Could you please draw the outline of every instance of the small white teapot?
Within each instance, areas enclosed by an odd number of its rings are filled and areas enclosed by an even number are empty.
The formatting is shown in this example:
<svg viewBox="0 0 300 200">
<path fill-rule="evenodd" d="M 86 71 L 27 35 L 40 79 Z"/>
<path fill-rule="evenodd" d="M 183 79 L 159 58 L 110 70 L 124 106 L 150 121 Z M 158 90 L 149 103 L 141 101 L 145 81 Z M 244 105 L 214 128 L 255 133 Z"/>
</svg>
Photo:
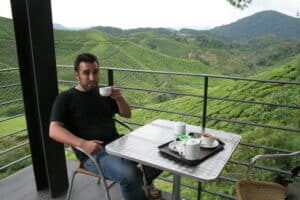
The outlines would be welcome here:
<svg viewBox="0 0 300 200">
<path fill-rule="evenodd" d="M 180 145 L 179 152 L 180 155 L 187 160 L 195 160 L 199 158 L 200 156 L 200 142 L 199 138 L 191 138 L 187 140 Z"/>
</svg>

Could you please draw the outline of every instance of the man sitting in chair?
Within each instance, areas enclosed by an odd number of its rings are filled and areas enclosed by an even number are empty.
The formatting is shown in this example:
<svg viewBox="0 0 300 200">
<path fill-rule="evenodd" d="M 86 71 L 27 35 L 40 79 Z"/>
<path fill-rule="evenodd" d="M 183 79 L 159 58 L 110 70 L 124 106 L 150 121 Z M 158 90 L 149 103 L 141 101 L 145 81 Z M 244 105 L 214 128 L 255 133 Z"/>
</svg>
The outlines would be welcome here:
<svg viewBox="0 0 300 200">
<path fill-rule="evenodd" d="M 96 56 L 88 53 L 77 55 L 74 65 L 75 76 L 79 83 L 78 85 L 58 95 L 53 106 L 51 116 L 49 133 L 51 138 L 59 142 L 67 144 L 73 147 L 79 147 L 88 153 L 93 155 L 101 167 L 103 175 L 108 179 L 119 182 L 122 196 L 124 200 L 134 200 L 132 199 L 142 200 L 147 199 L 145 193 L 142 188 L 143 184 L 142 177 L 142 172 L 139 170 L 134 162 L 108 154 L 104 151 L 104 146 L 108 143 L 120 137 L 117 132 L 113 118 L 114 114 L 117 113 L 122 117 L 131 118 L 131 110 L 127 102 L 118 88 L 111 87 L 111 96 L 107 97 L 99 96 L 98 87 L 99 63 Z M 161 171 L 153 168 L 146 167 L 145 173 L 148 186 L 149 194 L 156 198 L 160 197 L 160 191 L 153 186 L 152 180 L 158 176 Z M 81 162 L 83 167 L 88 170 L 97 173 L 96 167 L 90 159 L 74 148 L 76 156 Z"/>
</svg>

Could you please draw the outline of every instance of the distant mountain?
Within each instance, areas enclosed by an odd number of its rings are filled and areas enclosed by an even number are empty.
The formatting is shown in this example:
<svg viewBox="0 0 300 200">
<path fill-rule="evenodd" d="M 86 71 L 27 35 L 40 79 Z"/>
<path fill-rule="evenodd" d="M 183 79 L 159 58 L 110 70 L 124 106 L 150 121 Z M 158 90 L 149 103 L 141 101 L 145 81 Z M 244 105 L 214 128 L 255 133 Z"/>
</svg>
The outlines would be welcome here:
<svg viewBox="0 0 300 200">
<path fill-rule="evenodd" d="M 263 11 L 237 21 L 228 25 L 217 27 L 209 31 L 215 34 L 222 37 L 229 39 L 252 39 L 266 35 L 274 35 L 279 36 L 286 39 L 300 39 L 300 19 L 298 18 L 288 16 L 278 12 L 272 11 Z"/>
<path fill-rule="evenodd" d="M 94 29 L 101 30 L 99 31 L 115 36 L 119 36 L 124 35 L 128 32 L 127 31 L 120 28 L 113 27 L 109 26 L 96 26 L 98 27 L 93 27 L 93 29 Z"/>
<path fill-rule="evenodd" d="M 205 35 L 210 33 L 209 30 L 203 30 L 205 31 L 199 30 L 197 30 L 184 28 L 182 29 L 180 29 L 179 32 L 181 34 L 186 34 L 190 35 L 199 36 Z"/>
<path fill-rule="evenodd" d="M 64 26 L 60 24 L 54 23 L 53 26 L 54 29 L 61 30 L 69 30 L 69 28 Z"/>
<path fill-rule="evenodd" d="M 274 11 L 263 11 L 248 17 L 246 17 L 235 22 L 227 25 L 221 26 L 208 30 L 204 30 L 182 29 L 178 31 L 174 29 L 166 28 L 146 28 L 124 29 L 119 28 L 115 27 L 105 26 L 89 27 L 114 36 L 124 36 L 137 33 L 142 33 L 149 32 L 167 35 L 171 35 L 178 34 L 182 36 L 194 36 L 213 35 L 224 38 L 229 39 L 244 39 L 248 40 L 268 35 L 272 35 L 280 37 L 284 39 L 300 39 L 300 18 L 291 17 L 281 13 Z M 54 24 L 54 29 L 67 30 L 72 30 L 89 29 L 87 28 L 71 28 L 58 24 Z"/>
<path fill-rule="evenodd" d="M 176 32 L 177 31 L 173 29 L 163 28 L 143 28 L 127 29 L 123 29 L 114 27 L 106 26 L 96 26 L 98 27 L 93 27 L 93 29 L 96 29 L 114 36 L 122 36 L 134 33 L 149 32 L 159 33 L 162 34 L 172 34 Z"/>
<path fill-rule="evenodd" d="M 235 22 L 227 25 L 217 27 L 210 30 L 204 30 L 182 29 L 178 31 L 174 29 L 162 28 L 145 28 L 127 29 L 123 29 L 112 27 L 99 26 L 94 28 L 111 35 L 118 36 L 122 36 L 137 33 L 141 33 L 150 32 L 162 34 L 167 35 L 173 35 L 175 34 L 183 36 L 194 36 L 213 35 L 224 38 L 229 39 L 243 39 L 248 40 L 263 37 L 267 35 L 271 35 L 279 37 L 283 39 L 300 39 L 300 18 L 291 17 L 281 13 L 274 11 L 263 11 L 248 17 L 246 17 Z"/>
<path fill-rule="evenodd" d="M 91 27 L 67 27 L 63 25 L 55 23 L 54 22 L 53 27 L 54 29 L 59 30 L 81 30 L 88 29 Z"/>
</svg>

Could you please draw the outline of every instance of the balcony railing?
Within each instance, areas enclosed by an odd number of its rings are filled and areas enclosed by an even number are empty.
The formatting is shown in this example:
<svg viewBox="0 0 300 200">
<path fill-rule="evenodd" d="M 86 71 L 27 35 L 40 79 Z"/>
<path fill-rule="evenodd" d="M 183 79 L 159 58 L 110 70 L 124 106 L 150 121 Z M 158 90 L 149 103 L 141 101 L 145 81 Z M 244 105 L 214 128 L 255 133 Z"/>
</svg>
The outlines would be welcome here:
<svg viewBox="0 0 300 200">
<path fill-rule="evenodd" d="M 287 104 L 268 102 L 261 100 L 249 100 L 233 98 L 211 96 L 209 93 L 209 80 L 224 80 L 233 81 L 254 82 L 258 84 L 273 84 L 277 86 L 291 85 L 299 88 L 300 82 L 296 82 L 280 80 L 265 80 L 250 78 L 203 74 L 175 72 L 142 70 L 118 68 L 102 67 L 101 70 L 101 85 L 115 85 L 125 91 L 138 93 L 143 92 L 158 94 L 164 94 L 177 96 L 198 98 L 202 100 L 202 104 L 198 106 L 202 108 L 201 113 L 192 113 L 175 110 L 169 108 L 165 109 L 158 108 L 147 105 L 140 105 L 136 103 L 131 104 L 132 108 L 139 110 L 151 111 L 161 113 L 166 113 L 179 116 L 200 119 L 201 125 L 204 129 L 209 121 L 219 122 L 223 122 L 253 127 L 259 127 L 267 129 L 281 131 L 296 134 L 300 133 L 299 127 L 288 127 L 240 120 L 208 115 L 208 103 L 211 101 L 234 102 L 245 104 L 266 106 L 273 107 L 279 107 L 283 109 L 295 109 L 299 111 L 300 107 L 297 103 Z M 126 79 L 128 83 L 132 74 L 138 74 L 136 79 L 142 82 L 144 77 L 149 76 L 163 76 L 168 78 L 173 77 L 185 77 L 188 79 L 202 80 L 203 83 L 195 86 L 197 93 L 190 93 L 179 91 L 174 91 L 166 89 L 156 89 L 154 84 L 152 88 L 138 87 L 133 85 L 123 83 L 122 80 Z M 20 105 L 22 101 L 20 85 L 18 79 L 13 82 L 9 80 L 0 82 L 0 91 L 4 91 L 8 94 L 0 104 L 0 108 L 11 106 Z M 66 80 L 72 73 L 72 66 L 58 65 L 58 74 L 60 86 L 67 85 L 75 85 L 77 82 L 73 79 Z M 246 142 L 241 142 L 240 145 L 246 148 L 255 148 L 270 152 L 288 153 L 293 151 L 292 150 Z M 183 183 L 183 186 L 200 191 L 219 196 L 225 199 L 235 199 L 234 196 L 210 190 L 192 185 Z M 29 141 L 25 138 L 21 143 L 0 151 L 0 157 L 18 149 L 25 148 Z M 0 169 L 0 173 L 6 170 L 16 164 L 22 162 L 30 157 L 30 155 L 26 155 L 8 163 L 1 164 Z M 276 168 L 262 165 L 255 165 L 255 168 L 258 169 L 276 173 L 290 175 L 290 172 Z M 8 138 L 13 137 L 21 133 L 26 131 L 26 127 L 4 134 L 0 133 L 0 140 L 1 142 Z M 0 70 L 0 76 L 5 77 L 7 73 L 9 77 L 18 76 L 17 68 L 5 69 Z M 0 119 L 0 124 L 18 118 L 23 117 L 24 113 L 20 112 Z M 224 176 L 223 175 L 219 178 L 230 183 L 234 183 L 238 180 L 236 177 Z M 232 159 L 228 163 L 241 166 L 247 166 L 248 162 Z M 136 126 L 140 126 L 144 124 L 137 121 L 129 120 L 126 123 Z M 160 177 L 163 181 L 172 182 L 172 178 Z M 6 91 L 18 92 L 17 96 Z M 107 75 L 102 74 L 103 71 L 107 71 Z M 159 82 L 165 78 L 158 78 Z M 23 107 L 17 110 L 23 110 Z M 65 69 L 68 72 L 64 73 Z"/>
</svg>

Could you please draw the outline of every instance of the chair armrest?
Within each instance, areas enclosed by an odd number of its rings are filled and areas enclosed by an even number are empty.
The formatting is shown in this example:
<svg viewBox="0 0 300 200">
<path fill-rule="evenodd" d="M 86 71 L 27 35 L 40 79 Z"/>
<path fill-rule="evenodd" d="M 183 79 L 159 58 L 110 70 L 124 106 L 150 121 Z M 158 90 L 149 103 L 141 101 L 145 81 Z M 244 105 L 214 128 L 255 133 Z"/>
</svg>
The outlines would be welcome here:
<svg viewBox="0 0 300 200">
<path fill-rule="evenodd" d="M 135 130 L 128 125 L 122 121 L 118 119 L 114 118 L 113 118 L 116 122 L 128 129 L 128 130 L 132 131 Z"/>
<path fill-rule="evenodd" d="M 249 179 L 251 174 L 251 171 L 253 167 L 255 162 L 258 160 L 266 158 L 273 158 L 288 157 L 300 155 L 300 151 L 295 151 L 295 152 L 284 154 L 270 154 L 258 155 L 252 158 L 248 166 L 247 175 L 246 174 L 247 179 Z"/>
<path fill-rule="evenodd" d="M 99 175 L 103 177 L 102 171 L 100 166 L 92 155 L 84 151 L 82 148 L 78 147 L 72 147 L 75 149 L 79 151 L 85 155 L 90 159 L 92 160 L 95 165 Z"/>
</svg>

